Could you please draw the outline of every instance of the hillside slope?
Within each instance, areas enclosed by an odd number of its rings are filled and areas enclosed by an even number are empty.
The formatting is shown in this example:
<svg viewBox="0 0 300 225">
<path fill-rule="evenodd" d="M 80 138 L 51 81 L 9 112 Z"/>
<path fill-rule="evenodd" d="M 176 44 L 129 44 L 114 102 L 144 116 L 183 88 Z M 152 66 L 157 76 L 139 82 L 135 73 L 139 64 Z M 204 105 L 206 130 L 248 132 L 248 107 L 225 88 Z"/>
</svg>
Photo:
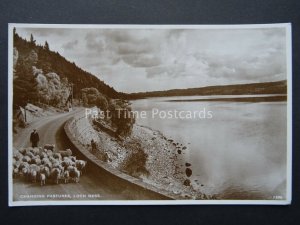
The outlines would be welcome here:
<svg viewBox="0 0 300 225">
<path fill-rule="evenodd" d="M 122 93 L 118 92 L 95 76 L 79 67 L 73 62 L 69 61 L 58 53 L 50 50 L 47 41 L 44 46 L 36 44 L 32 35 L 31 40 L 27 41 L 14 32 L 14 92 L 14 105 L 24 105 L 24 102 L 35 102 L 37 95 L 36 90 L 37 83 L 35 80 L 39 74 L 54 76 L 58 75 L 60 82 L 64 81 L 68 85 L 73 84 L 74 98 L 80 98 L 80 91 L 84 88 L 95 88 L 104 95 L 110 98 L 122 98 Z M 34 68 L 39 70 L 35 75 Z"/>
</svg>

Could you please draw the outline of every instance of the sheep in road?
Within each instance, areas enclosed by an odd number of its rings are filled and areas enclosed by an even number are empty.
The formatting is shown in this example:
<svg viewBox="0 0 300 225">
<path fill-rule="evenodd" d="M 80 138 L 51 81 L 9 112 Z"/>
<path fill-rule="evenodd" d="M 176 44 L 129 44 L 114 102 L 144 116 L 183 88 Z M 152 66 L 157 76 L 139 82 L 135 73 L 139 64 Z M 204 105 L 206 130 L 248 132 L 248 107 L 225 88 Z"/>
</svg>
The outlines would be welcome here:
<svg viewBox="0 0 300 225">
<path fill-rule="evenodd" d="M 60 153 L 62 157 L 68 157 L 72 156 L 72 152 L 71 149 L 67 149 L 64 151 L 59 151 L 59 153 Z"/>
<path fill-rule="evenodd" d="M 34 157 L 34 155 L 31 151 L 27 150 L 26 149 L 25 158 L 27 155 L 30 159 Z"/>
<path fill-rule="evenodd" d="M 29 163 L 34 164 L 41 165 L 42 162 L 39 156 L 34 156 L 31 160 L 31 162 Z"/>
<path fill-rule="evenodd" d="M 79 170 L 81 175 L 82 175 L 83 171 L 84 171 L 87 164 L 87 161 L 81 160 L 76 160 L 75 164 L 77 169 Z"/>
<path fill-rule="evenodd" d="M 70 166 L 75 166 L 75 163 L 68 157 L 64 157 L 62 163 L 61 164 L 65 169 L 69 167 Z"/>
<path fill-rule="evenodd" d="M 30 164 L 29 166 L 30 170 L 34 170 L 38 172 L 40 172 L 40 167 L 38 165 L 34 164 Z"/>
<path fill-rule="evenodd" d="M 72 180 L 76 183 L 79 183 L 80 179 L 80 171 L 75 168 L 75 170 L 70 173 L 70 176 Z"/>
<path fill-rule="evenodd" d="M 56 168 L 59 169 L 61 176 L 64 172 L 64 167 L 59 163 L 54 163 L 52 167 L 52 168 Z"/>
<path fill-rule="evenodd" d="M 52 168 L 58 168 L 60 166 L 60 162 L 56 160 L 52 160 Z"/>
<path fill-rule="evenodd" d="M 19 170 L 22 170 L 24 168 L 29 168 L 29 163 L 25 162 L 21 162 L 19 166 Z"/>
<path fill-rule="evenodd" d="M 36 183 L 38 176 L 40 172 L 40 168 L 39 166 L 35 164 L 31 164 L 30 166 L 29 164 L 29 177 L 31 182 Z"/>
<path fill-rule="evenodd" d="M 66 170 L 70 172 L 69 173 L 73 172 L 75 169 L 75 167 L 70 165 L 71 166 L 68 166 Z"/>
<path fill-rule="evenodd" d="M 70 177 L 69 172 L 68 170 L 65 170 L 63 175 L 63 179 L 65 184 L 68 183 Z"/>
<path fill-rule="evenodd" d="M 69 166 L 67 169 L 67 170 L 69 173 L 71 180 L 77 183 L 79 182 L 80 178 L 80 172 L 77 168 L 73 166 Z"/>
<path fill-rule="evenodd" d="M 23 178 L 27 181 L 28 180 L 30 171 L 29 172 L 29 167 L 24 167 L 22 168 L 20 173 Z"/>
<path fill-rule="evenodd" d="M 54 156 L 53 155 L 53 151 L 51 150 L 46 150 L 46 153 L 48 157 Z"/>
<path fill-rule="evenodd" d="M 19 152 L 14 152 L 13 159 L 15 159 L 17 161 L 21 161 L 23 157 L 23 156 L 24 155 Z"/>
<path fill-rule="evenodd" d="M 42 186 L 46 184 L 46 175 L 44 173 L 40 173 L 39 175 L 40 185 Z"/>
<path fill-rule="evenodd" d="M 70 156 L 69 159 L 73 161 L 71 162 L 76 162 L 76 156 Z"/>
<path fill-rule="evenodd" d="M 55 184 L 58 184 L 59 182 L 60 174 L 60 170 L 57 168 L 53 168 L 51 171 L 50 176 L 52 180 Z"/>
<path fill-rule="evenodd" d="M 45 164 L 50 163 L 50 161 L 48 157 L 46 157 L 42 159 L 42 164 L 45 165 Z"/>
<path fill-rule="evenodd" d="M 49 156 L 45 153 L 47 152 L 41 152 L 39 153 L 40 159 L 48 158 L 47 157 Z"/>
<path fill-rule="evenodd" d="M 65 161 L 62 161 L 61 165 L 65 168 L 63 169 L 69 168 L 67 167 L 71 166 L 70 162 L 64 160 Z"/>
<path fill-rule="evenodd" d="M 22 160 L 24 162 L 30 163 L 31 162 L 31 158 L 27 155 L 23 157 Z"/>
<path fill-rule="evenodd" d="M 19 168 L 22 162 L 20 161 L 18 161 L 14 160 L 13 163 L 13 168 Z"/>
<path fill-rule="evenodd" d="M 50 168 L 49 167 L 45 165 L 41 165 L 40 168 L 40 173 L 46 174 L 45 175 L 47 180 L 50 176 Z"/>
<path fill-rule="evenodd" d="M 42 165 L 45 165 L 43 166 L 50 168 L 48 169 L 52 169 L 52 164 L 48 158 L 44 158 L 42 161 Z"/>
<path fill-rule="evenodd" d="M 39 148 L 35 147 L 36 148 L 30 148 L 30 152 L 34 155 L 38 155 L 40 151 Z"/>
<path fill-rule="evenodd" d="M 68 183 L 70 180 L 76 183 L 78 183 L 82 174 L 86 167 L 88 161 L 81 160 L 77 160 L 76 156 L 72 156 L 72 150 L 68 149 L 64 151 L 54 152 L 55 145 L 48 145 L 50 144 L 44 146 L 44 148 L 34 148 L 30 147 L 19 150 L 14 149 L 12 165 L 13 168 L 12 173 L 14 179 L 19 175 L 23 176 L 26 180 L 34 183 L 39 182 L 42 187 L 46 184 L 46 180 L 49 179 L 58 185 L 60 178 L 64 183 Z"/>
<path fill-rule="evenodd" d="M 55 153 L 53 154 L 53 158 L 54 158 L 59 161 L 63 160 L 62 159 L 62 157 L 60 153 Z"/>
</svg>

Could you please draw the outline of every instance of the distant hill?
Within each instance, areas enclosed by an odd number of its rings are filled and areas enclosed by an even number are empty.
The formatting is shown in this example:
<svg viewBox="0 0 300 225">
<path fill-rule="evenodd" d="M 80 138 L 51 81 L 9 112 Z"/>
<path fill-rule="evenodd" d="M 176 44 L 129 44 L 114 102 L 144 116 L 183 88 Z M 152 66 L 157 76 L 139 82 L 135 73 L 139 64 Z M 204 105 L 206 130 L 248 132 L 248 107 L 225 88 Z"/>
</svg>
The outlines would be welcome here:
<svg viewBox="0 0 300 225">
<path fill-rule="evenodd" d="M 110 98 L 122 98 L 123 94 L 118 92 L 95 76 L 79 67 L 73 62 L 69 61 L 58 53 L 50 50 L 51 48 L 46 41 L 44 46 L 36 44 L 33 35 L 28 41 L 19 36 L 14 29 L 14 44 L 13 42 L 14 50 L 14 106 L 19 105 L 23 105 L 27 102 L 35 102 L 37 97 L 36 89 L 37 83 L 36 79 L 39 73 L 45 75 L 44 77 L 57 75 L 60 81 L 66 81 L 68 85 L 72 83 L 74 92 L 74 98 L 80 98 L 80 91 L 84 88 L 96 88 L 102 94 Z M 36 68 L 36 74 L 32 72 Z"/>
<path fill-rule="evenodd" d="M 197 88 L 179 89 L 175 89 L 163 91 L 143 92 L 127 94 L 125 98 L 132 99 L 137 99 L 149 97 L 157 97 L 180 96 L 184 96 L 207 95 L 238 95 L 261 94 L 287 94 L 287 80 L 281 80 L 283 81 L 271 82 L 258 83 L 242 84 L 231 85 L 215 86 L 210 86 Z"/>
</svg>

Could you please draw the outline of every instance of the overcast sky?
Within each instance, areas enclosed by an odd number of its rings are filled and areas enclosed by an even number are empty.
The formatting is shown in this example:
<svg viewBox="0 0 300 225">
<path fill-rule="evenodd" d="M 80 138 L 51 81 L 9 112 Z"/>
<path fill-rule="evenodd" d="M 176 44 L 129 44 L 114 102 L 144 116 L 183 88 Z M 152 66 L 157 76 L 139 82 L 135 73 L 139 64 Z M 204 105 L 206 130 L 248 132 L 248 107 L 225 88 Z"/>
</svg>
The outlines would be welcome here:
<svg viewBox="0 0 300 225">
<path fill-rule="evenodd" d="M 38 43 L 43 44 L 47 40 L 51 50 L 57 51 L 68 60 L 75 63 L 85 70 L 99 77 L 118 91 L 127 92 L 133 92 L 182 88 L 199 87 L 213 85 L 274 81 L 286 79 L 286 57 L 285 28 L 235 29 L 113 29 L 94 29 L 30 28 L 17 28 L 17 33 L 28 40 L 31 32 Z"/>
</svg>

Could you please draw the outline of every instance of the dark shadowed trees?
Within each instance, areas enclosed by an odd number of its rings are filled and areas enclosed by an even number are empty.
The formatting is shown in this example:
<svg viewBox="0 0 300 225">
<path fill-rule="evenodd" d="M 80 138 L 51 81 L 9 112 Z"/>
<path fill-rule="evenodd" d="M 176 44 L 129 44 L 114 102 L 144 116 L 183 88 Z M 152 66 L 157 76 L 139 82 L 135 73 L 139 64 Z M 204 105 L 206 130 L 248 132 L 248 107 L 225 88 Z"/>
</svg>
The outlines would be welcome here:
<svg viewBox="0 0 300 225">
<path fill-rule="evenodd" d="M 101 109 L 101 110 L 106 111 L 108 107 L 108 102 L 105 96 L 99 92 L 96 88 L 85 88 L 81 90 L 83 103 L 86 106 L 96 106 Z"/>
<path fill-rule="evenodd" d="M 117 129 L 116 131 L 117 135 L 124 136 L 128 136 L 132 133 L 132 129 L 135 122 L 135 118 L 130 106 L 127 101 L 116 99 L 111 99 L 109 103 L 108 111 L 109 110 L 110 111 L 111 119 L 111 120 L 113 124 Z"/>
</svg>

